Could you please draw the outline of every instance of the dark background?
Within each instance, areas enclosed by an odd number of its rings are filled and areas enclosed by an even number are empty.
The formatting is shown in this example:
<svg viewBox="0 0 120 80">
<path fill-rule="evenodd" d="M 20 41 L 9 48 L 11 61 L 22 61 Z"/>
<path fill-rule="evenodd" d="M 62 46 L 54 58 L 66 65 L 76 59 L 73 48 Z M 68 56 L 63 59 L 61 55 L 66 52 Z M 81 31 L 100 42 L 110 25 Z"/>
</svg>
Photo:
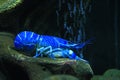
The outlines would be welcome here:
<svg viewBox="0 0 120 80">
<path fill-rule="evenodd" d="M 92 3 L 91 12 L 87 15 L 87 19 L 85 27 L 86 39 L 88 39 L 92 37 L 95 37 L 95 39 L 92 43 L 92 44 L 87 46 L 85 49 L 84 54 L 85 59 L 86 59 L 89 61 L 92 68 L 95 74 L 103 74 L 107 69 L 114 68 L 120 68 L 120 22 L 120 15 L 119 17 L 120 12 L 119 8 L 120 6 L 118 5 L 120 2 L 119 0 L 93 0 Z M 56 33 L 60 32 L 59 31 L 57 26 L 56 28 L 56 12 L 55 14 L 56 8 L 56 1 L 54 0 L 34 0 L 36 1 L 30 0 L 25 0 L 23 3 L 12 11 L 1 15 L 0 13 L 0 31 L 8 32 L 12 33 L 16 35 L 19 32 L 23 30 L 31 30 L 40 33 L 48 34 L 53 35 L 57 35 Z"/>
<path fill-rule="evenodd" d="M 95 0 L 93 1 L 92 10 L 87 20 L 86 29 L 86 33 L 87 37 L 94 36 L 96 39 L 91 48 L 90 46 L 86 52 L 87 52 L 88 56 L 90 61 L 93 69 L 96 74 L 101 74 L 106 70 L 112 68 L 120 68 L 120 22 L 120 15 L 119 17 L 120 11 L 120 6 L 118 5 L 120 2 L 119 0 Z"/>
</svg>

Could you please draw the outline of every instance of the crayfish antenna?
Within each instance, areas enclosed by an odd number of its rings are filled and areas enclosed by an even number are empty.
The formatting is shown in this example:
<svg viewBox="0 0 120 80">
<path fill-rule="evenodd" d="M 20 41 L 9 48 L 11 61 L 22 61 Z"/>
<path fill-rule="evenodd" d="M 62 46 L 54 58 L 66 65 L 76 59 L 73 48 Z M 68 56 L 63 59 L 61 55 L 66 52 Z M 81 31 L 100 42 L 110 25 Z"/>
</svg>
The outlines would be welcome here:
<svg viewBox="0 0 120 80">
<path fill-rule="evenodd" d="M 88 44 L 91 44 L 91 41 L 95 39 L 96 38 L 92 38 L 82 43 L 78 44 L 77 44 L 72 48 L 77 49 L 81 49 Z"/>
</svg>

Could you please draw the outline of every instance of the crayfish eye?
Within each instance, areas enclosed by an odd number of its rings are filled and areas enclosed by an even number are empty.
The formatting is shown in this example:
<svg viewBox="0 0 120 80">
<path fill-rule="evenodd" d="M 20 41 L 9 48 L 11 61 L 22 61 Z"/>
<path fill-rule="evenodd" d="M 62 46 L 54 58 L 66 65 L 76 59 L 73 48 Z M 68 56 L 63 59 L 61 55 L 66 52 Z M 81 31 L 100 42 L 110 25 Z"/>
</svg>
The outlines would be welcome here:
<svg viewBox="0 0 120 80">
<path fill-rule="evenodd" d="M 69 55 L 72 55 L 73 53 L 73 51 L 71 50 L 69 50 Z"/>
</svg>

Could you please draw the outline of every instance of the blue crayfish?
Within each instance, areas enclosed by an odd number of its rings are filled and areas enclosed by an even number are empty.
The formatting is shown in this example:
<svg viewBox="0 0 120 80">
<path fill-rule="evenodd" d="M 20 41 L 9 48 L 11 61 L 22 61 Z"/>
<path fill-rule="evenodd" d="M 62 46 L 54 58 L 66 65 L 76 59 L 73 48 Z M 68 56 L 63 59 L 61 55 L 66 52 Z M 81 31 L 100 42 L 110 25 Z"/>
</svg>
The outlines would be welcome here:
<svg viewBox="0 0 120 80">
<path fill-rule="evenodd" d="M 14 45 L 16 49 L 20 50 L 29 51 L 36 50 L 36 54 L 32 57 L 37 57 L 42 56 L 40 57 L 47 56 L 54 59 L 54 58 L 58 57 L 62 57 L 66 58 L 67 57 L 71 59 L 79 60 L 83 60 L 83 59 L 76 55 L 73 50 L 76 49 L 80 49 L 84 47 L 84 46 L 90 42 L 90 40 L 89 40 L 85 42 L 76 44 L 77 43 L 73 43 L 69 41 L 58 37 L 45 35 L 40 35 L 30 31 L 24 31 L 18 34 L 17 35 L 14 41 Z"/>
</svg>

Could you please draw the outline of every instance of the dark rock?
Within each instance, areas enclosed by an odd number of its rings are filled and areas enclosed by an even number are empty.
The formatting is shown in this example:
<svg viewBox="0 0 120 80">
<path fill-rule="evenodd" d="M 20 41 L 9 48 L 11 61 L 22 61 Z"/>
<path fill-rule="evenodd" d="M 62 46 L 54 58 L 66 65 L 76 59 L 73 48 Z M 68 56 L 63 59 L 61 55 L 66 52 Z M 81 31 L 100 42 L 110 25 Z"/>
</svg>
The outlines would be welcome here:
<svg viewBox="0 0 120 80">
<path fill-rule="evenodd" d="M 5 75 L 0 71 L 0 80 L 7 80 Z"/>
<path fill-rule="evenodd" d="M 58 35 L 59 29 L 59 27 L 58 29 L 56 22 L 57 24 L 56 19 L 57 19 L 56 12 L 56 2 L 55 0 L 51 1 L 47 0 L 48 1 L 40 1 L 39 6 L 36 6 L 36 7 L 33 11 L 28 14 L 25 20 L 26 21 L 22 23 L 25 29 L 36 32 L 40 34 Z"/>
</svg>

